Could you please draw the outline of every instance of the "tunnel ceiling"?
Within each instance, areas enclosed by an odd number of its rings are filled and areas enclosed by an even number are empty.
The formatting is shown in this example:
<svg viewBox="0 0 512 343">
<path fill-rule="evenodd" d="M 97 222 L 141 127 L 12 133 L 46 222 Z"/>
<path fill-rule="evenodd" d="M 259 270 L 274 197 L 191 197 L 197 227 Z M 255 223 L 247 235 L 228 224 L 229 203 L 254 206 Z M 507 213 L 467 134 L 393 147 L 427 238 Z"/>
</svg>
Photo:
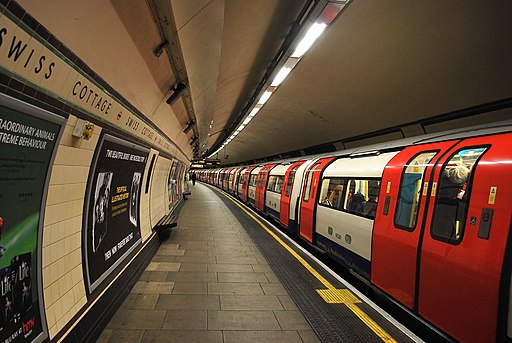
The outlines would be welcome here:
<svg viewBox="0 0 512 343">
<path fill-rule="evenodd" d="M 388 1 L 352 1 L 303 58 L 254 119 L 217 157 L 226 163 L 251 160 L 374 132 L 391 127 L 406 127 L 410 123 L 458 110 L 510 98 L 512 93 L 512 20 L 512 2 L 450 1 L 439 0 L 426 2 L 400 0 Z M 194 154 L 189 143 L 194 135 L 199 135 L 200 153 L 222 142 L 256 88 L 305 4 L 307 0 L 162 0 L 134 1 L 116 0 L 66 1 L 44 1 L 22 0 L 20 4 L 161 129 L 192 159 Z M 177 80 L 188 84 L 189 92 L 170 107 L 165 102 Z M 478 117 L 480 121 L 511 118 L 510 110 Z M 172 43 L 159 58 L 153 51 L 165 38 Z M 187 134 L 181 132 L 190 118 L 195 118 L 197 126 Z M 462 123 L 471 124 L 476 118 L 470 117 Z"/>
</svg>

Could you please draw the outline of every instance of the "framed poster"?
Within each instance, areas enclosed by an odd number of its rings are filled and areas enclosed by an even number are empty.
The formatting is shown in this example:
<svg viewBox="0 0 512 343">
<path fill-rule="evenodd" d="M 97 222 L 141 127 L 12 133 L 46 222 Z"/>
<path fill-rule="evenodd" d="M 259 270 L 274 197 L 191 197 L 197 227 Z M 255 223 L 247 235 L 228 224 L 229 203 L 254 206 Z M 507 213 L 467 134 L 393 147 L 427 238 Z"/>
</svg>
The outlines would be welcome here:
<svg viewBox="0 0 512 343">
<path fill-rule="evenodd" d="M 41 274 L 42 227 L 51 168 L 65 118 L 53 114 L 4 95 L 0 93 L 0 342 L 41 342 L 48 337 L 43 305 L 43 296 Z"/>
<path fill-rule="evenodd" d="M 126 141 L 105 133 L 101 138 L 94 157 L 89 177 L 84 218 L 84 253 L 86 265 L 86 283 L 91 294 L 98 286 L 128 255 L 141 241 L 139 217 L 139 205 L 142 177 L 149 153 L 149 149 Z"/>
</svg>

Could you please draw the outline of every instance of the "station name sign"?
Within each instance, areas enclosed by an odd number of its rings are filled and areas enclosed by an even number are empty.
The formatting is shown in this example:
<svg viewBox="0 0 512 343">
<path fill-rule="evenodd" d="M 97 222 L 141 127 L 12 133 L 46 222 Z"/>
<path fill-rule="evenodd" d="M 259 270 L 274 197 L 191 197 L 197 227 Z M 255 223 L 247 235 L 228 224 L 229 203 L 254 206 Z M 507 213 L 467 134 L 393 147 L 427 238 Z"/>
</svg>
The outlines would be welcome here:
<svg viewBox="0 0 512 343">
<path fill-rule="evenodd" d="M 23 80 L 34 88 L 40 89 L 50 96 L 61 99 L 82 112 L 114 126 L 183 161 L 187 159 L 174 142 L 161 135 L 154 125 L 145 121 L 134 113 L 112 94 L 105 89 L 59 51 L 45 41 L 35 32 L 26 26 L 16 24 L 17 18 L 5 8 L 4 12 L 0 18 L 0 69 L 5 73 L 19 80 Z"/>
</svg>

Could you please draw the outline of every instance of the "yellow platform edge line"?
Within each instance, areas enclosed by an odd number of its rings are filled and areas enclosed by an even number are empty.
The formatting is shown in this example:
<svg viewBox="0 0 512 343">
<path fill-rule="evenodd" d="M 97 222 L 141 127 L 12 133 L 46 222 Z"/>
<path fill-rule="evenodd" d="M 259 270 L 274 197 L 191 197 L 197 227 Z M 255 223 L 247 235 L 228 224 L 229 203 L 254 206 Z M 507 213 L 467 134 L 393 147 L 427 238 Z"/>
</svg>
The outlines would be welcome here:
<svg viewBox="0 0 512 343">
<path fill-rule="evenodd" d="M 308 263 L 279 237 L 263 223 L 257 218 L 229 196 L 227 198 L 242 210 L 265 230 L 289 252 L 311 273 L 325 286 L 330 290 L 337 290 L 324 278 Z M 397 342 L 393 338 L 362 310 L 356 305 L 352 303 L 346 303 L 344 304 L 379 337 L 385 342 Z"/>
<path fill-rule="evenodd" d="M 346 306 L 358 317 L 378 336 L 385 342 L 396 343 L 397 341 L 393 338 L 372 319 L 363 311 L 355 304 L 351 303 L 345 303 Z"/>
</svg>

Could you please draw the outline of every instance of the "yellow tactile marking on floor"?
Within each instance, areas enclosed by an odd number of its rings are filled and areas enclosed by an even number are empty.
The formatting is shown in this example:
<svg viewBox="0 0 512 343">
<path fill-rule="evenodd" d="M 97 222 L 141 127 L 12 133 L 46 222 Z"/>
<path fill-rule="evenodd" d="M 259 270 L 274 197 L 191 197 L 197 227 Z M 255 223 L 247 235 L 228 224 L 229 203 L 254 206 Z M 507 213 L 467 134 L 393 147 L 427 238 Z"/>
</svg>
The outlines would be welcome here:
<svg viewBox="0 0 512 343">
<path fill-rule="evenodd" d="M 350 290 L 346 289 L 336 289 L 317 289 L 316 292 L 328 303 L 344 303 L 342 304 L 351 303 L 362 303 Z"/>
<path fill-rule="evenodd" d="M 327 303 L 343 303 L 359 318 L 378 336 L 385 342 L 397 342 L 393 338 L 362 310 L 355 303 L 362 303 L 349 289 L 337 289 L 314 269 L 310 264 L 306 261 L 290 247 L 278 236 L 263 223 L 229 196 L 227 197 L 231 201 L 241 209 L 255 221 L 264 229 L 293 256 L 328 289 L 315 290 Z"/>
</svg>

